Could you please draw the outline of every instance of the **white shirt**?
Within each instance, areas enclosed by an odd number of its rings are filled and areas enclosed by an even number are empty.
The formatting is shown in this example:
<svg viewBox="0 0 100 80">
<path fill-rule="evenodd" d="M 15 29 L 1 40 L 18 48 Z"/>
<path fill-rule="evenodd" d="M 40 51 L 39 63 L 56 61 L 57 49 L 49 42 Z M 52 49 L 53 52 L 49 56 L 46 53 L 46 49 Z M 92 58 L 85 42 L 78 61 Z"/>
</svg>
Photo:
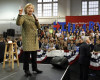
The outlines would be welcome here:
<svg viewBox="0 0 100 80">
<path fill-rule="evenodd" d="M 57 37 L 60 37 L 61 35 L 61 33 L 56 33 Z"/>
<path fill-rule="evenodd" d="M 85 31 L 81 31 L 80 34 L 80 35 L 84 34 L 85 36 Z"/>
</svg>

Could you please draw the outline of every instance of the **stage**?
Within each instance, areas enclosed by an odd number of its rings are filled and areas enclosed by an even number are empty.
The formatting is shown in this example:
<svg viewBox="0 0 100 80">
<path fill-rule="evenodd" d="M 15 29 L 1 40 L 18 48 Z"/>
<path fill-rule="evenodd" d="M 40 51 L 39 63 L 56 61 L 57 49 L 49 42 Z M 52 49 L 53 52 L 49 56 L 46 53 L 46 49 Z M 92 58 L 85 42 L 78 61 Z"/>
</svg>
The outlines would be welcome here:
<svg viewBox="0 0 100 80">
<path fill-rule="evenodd" d="M 63 69 L 55 68 L 50 64 L 39 64 L 37 65 L 39 69 L 43 71 L 43 73 L 41 74 L 35 74 L 37 73 L 32 74 L 33 75 L 32 76 L 27 78 L 24 76 L 23 65 L 24 64 L 20 63 L 20 67 L 18 68 L 16 63 L 15 62 L 15 66 L 14 70 L 10 70 L 12 69 L 8 67 L 8 65 L 7 63 L 5 69 L 2 69 L 2 63 L 0 63 L 0 80 L 60 80 L 64 72 L 64 70 Z M 31 68 L 31 63 L 30 65 L 30 69 L 31 73 L 32 73 Z"/>
<path fill-rule="evenodd" d="M 2 63 L 0 63 L 0 80 L 79 80 L 80 71 L 79 70 L 79 65 L 77 61 L 75 62 L 71 65 L 69 65 L 69 67 L 66 73 L 65 74 L 64 76 L 65 69 L 58 68 L 54 67 L 50 64 L 37 64 L 38 68 L 44 72 L 41 74 L 35 74 L 37 73 L 32 74 L 33 75 L 32 76 L 27 78 L 27 77 L 24 76 L 23 65 L 24 64 L 20 63 L 20 67 L 18 68 L 16 63 L 15 62 L 15 67 L 13 71 L 10 66 L 9 68 L 7 63 L 5 69 L 2 68 Z M 89 80 L 100 80 L 100 71 L 98 70 L 89 70 Z M 31 63 L 30 65 L 30 69 L 31 73 L 32 73 L 31 68 Z M 61 79 L 62 77 L 63 75 L 63 79 Z"/>
</svg>

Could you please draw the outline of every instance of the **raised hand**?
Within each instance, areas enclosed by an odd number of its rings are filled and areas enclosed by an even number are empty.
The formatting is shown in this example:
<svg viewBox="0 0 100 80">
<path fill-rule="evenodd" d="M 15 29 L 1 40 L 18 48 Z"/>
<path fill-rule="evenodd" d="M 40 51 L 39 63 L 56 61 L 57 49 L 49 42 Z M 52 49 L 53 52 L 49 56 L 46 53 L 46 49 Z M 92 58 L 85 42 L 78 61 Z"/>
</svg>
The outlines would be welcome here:
<svg viewBox="0 0 100 80">
<path fill-rule="evenodd" d="M 23 11 L 23 10 L 22 6 L 20 10 L 19 8 L 19 15 L 22 15 Z"/>
</svg>

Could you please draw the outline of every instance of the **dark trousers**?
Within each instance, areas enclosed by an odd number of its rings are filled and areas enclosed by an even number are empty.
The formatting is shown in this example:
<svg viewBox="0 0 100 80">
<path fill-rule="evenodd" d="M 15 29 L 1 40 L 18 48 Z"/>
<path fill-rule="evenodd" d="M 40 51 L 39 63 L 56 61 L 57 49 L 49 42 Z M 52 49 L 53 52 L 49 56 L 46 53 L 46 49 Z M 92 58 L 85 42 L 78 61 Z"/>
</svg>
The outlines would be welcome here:
<svg viewBox="0 0 100 80">
<path fill-rule="evenodd" d="M 28 71 L 29 69 L 30 56 L 31 54 L 31 59 L 32 67 L 32 71 L 37 70 L 37 51 L 24 51 L 24 56 L 23 60 L 24 58 L 23 63 L 23 67 L 24 71 Z"/>
<path fill-rule="evenodd" d="M 88 80 L 89 67 L 89 65 L 80 64 L 80 80 Z"/>
</svg>

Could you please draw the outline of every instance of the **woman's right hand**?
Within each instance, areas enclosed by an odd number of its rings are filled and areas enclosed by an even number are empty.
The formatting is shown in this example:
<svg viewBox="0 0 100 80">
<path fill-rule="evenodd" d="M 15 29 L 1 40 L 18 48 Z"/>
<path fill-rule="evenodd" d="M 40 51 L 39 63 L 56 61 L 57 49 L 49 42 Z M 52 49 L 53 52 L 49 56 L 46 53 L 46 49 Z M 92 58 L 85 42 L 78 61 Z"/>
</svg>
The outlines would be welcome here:
<svg viewBox="0 0 100 80">
<path fill-rule="evenodd" d="M 23 8 L 19 9 L 19 15 L 22 15 L 23 12 Z"/>
</svg>

